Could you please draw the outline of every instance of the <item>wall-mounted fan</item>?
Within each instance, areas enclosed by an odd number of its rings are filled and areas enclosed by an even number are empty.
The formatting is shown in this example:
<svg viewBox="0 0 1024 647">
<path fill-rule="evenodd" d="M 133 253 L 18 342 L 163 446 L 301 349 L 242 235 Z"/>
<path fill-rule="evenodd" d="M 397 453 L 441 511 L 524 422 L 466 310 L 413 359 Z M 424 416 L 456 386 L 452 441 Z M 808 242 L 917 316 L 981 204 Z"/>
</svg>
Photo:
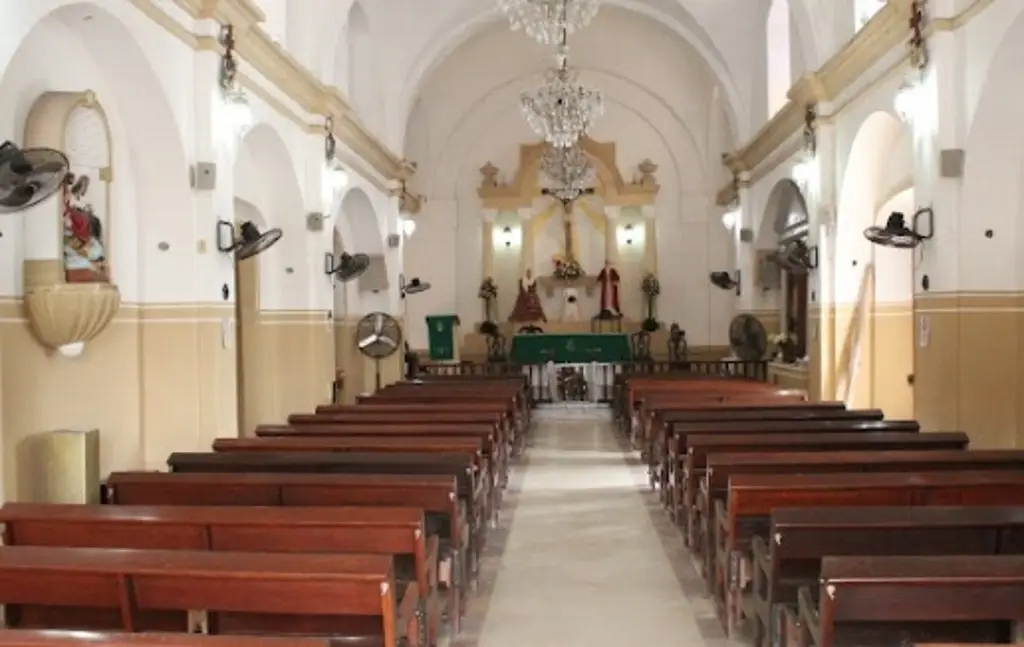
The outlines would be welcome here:
<svg viewBox="0 0 1024 647">
<path fill-rule="evenodd" d="M 234 227 L 229 221 L 217 221 L 217 242 L 218 250 L 225 253 L 234 252 L 237 260 L 241 261 L 255 256 L 267 250 L 281 239 L 283 232 L 276 228 L 261 232 L 255 224 L 249 221 L 240 223 L 237 238 Z"/>
<path fill-rule="evenodd" d="M 408 295 L 416 294 L 424 292 L 431 288 L 431 284 L 423 281 L 417 277 L 412 278 L 407 281 L 404 274 L 399 275 L 399 287 L 401 295 L 403 299 Z"/>
<path fill-rule="evenodd" d="M 777 249 L 767 257 L 781 268 L 793 274 L 803 274 L 818 267 L 817 247 L 810 247 L 801 239 L 793 239 L 780 244 Z"/>
<path fill-rule="evenodd" d="M 742 314 L 734 317 L 729 326 L 729 340 L 733 353 L 740 359 L 746 361 L 757 361 L 763 359 L 767 349 L 767 334 L 762 322 L 754 316 L 747 314 Z"/>
<path fill-rule="evenodd" d="M 932 238 L 934 234 L 933 223 L 934 213 L 931 208 L 926 207 L 919 210 L 913 214 L 909 226 L 903 213 L 899 212 L 892 212 L 889 216 L 884 227 L 873 226 L 864 230 L 864 237 L 874 244 L 893 248 L 910 249 L 917 247 L 924 241 Z M 921 228 L 922 223 L 927 227 Z"/>
<path fill-rule="evenodd" d="M 328 252 L 325 255 L 324 271 L 326 275 L 335 277 L 342 282 L 348 282 L 354 280 L 364 273 L 369 268 L 370 262 L 370 257 L 366 254 L 359 253 L 355 254 L 350 254 L 343 252 L 336 262 L 335 257 L 332 253 Z"/>
<path fill-rule="evenodd" d="M 380 361 L 392 355 L 400 350 L 403 340 L 402 330 L 397 320 L 389 314 L 381 312 L 376 312 L 365 315 L 358 323 L 356 327 L 356 341 L 358 350 L 364 355 L 376 361 L 376 388 L 380 390 Z"/>
<path fill-rule="evenodd" d="M 735 290 L 736 295 L 740 295 L 741 292 L 740 281 L 741 272 L 737 269 L 735 279 L 729 272 L 723 271 L 719 271 L 711 272 L 709 276 L 710 282 L 717 287 L 724 290 Z"/>
<path fill-rule="evenodd" d="M 69 170 L 69 162 L 65 154 L 57 150 L 49 148 L 22 149 L 9 140 L 0 145 L 0 214 L 16 213 L 38 204 L 59 190 Z"/>
</svg>

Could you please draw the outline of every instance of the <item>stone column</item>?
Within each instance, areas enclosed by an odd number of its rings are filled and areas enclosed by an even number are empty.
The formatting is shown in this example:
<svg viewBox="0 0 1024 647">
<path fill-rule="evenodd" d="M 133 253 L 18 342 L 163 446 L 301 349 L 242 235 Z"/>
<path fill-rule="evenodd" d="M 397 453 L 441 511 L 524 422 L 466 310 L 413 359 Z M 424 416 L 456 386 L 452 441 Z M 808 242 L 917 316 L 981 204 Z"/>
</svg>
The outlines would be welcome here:
<svg viewBox="0 0 1024 647">
<path fill-rule="evenodd" d="M 493 253 L 494 247 L 494 222 L 497 216 L 497 209 L 484 209 L 482 213 L 481 225 L 482 263 L 482 275 L 481 279 L 488 277 L 493 277 L 493 271 L 494 257 Z"/>
<path fill-rule="evenodd" d="M 533 267 L 534 261 L 534 233 L 532 227 L 532 219 L 534 212 L 532 207 L 522 207 L 518 209 L 519 220 L 521 229 L 521 264 L 520 275 L 525 272 L 525 268 L 532 268 L 536 275 L 536 268 Z"/>
<path fill-rule="evenodd" d="M 643 218 L 644 224 L 645 241 L 644 246 L 644 261 L 645 269 L 658 275 L 658 262 L 656 214 L 655 208 L 653 204 L 649 204 L 641 206 L 641 214 Z"/>
<path fill-rule="evenodd" d="M 615 205 L 606 205 L 604 210 L 605 220 L 605 259 L 617 268 L 619 259 L 617 236 L 617 228 L 621 215 L 622 207 Z"/>
</svg>

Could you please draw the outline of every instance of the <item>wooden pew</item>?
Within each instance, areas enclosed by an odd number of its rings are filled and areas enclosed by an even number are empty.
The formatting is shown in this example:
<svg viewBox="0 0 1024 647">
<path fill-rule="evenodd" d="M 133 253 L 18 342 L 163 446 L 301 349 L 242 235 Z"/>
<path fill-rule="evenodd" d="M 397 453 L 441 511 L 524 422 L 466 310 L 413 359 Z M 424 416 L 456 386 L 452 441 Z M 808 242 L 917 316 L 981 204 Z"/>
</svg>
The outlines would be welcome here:
<svg viewBox="0 0 1024 647">
<path fill-rule="evenodd" d="M 922 434 L 915 432 L 836 431 L 828 433 L 768 434 L 697 434 L 687 437 L 681 480 L 681 494 L 683 502 L 680 508 L 689 539 L 693 539 L 704 519 L 708 519 L 712 509 L 703 510 L 696 505 L 700 479 L 704 473 L 709 455 L 727 453 L 744 453 L 809 452 L 816 453 L 850 451 L 904 451 L 963 450 L 969 445 L 969 438 L 962 432 L 947 432 Z M 701 553 L 710 552 L 707 545 L 699 546 L 690 546 Z"/>
<path fill-rule="evenodd" d="M 294 438 L 300 436 L 335 437 L 350 437 L 354 446 L 361 442 L 366 446 L 363 451 L 374 452 L 373 443 L 378 439 L 382 440 L 381 451 L 391 451 L 405 443 L 410 447 L 409 451 L 420 451 L 415 448 L 417 442 L 429 448 L 438 446 L 437 438 L 457 438 L 476 439 L 480 444 L 477 450 L 477 460 L 484 458 L 495 485 L 503 485 L 507 480 L 508 458 L 508 439 L 500 433 L 494 424 L 438 423 L 421 423 L 405 421 L 397 423 L 369 422 L 335 422 L 329 417 L 314 416 L 314 421 L 306 421 L 305 417 L 294 416 L 290 417 L 302 420 L 284 425 L 260 425 L 255 430 L 258 437 L 283 437 Z"/>
<path fill-rule="evenodd" d="M 423 437 L 387 437 L 332 435 L 306 436 L 280 435 L 255 438 L 217 438 L 212 445 L 213 451 L 219 453 L 341 453 L 349 456 L 357 454 L 374 457 L 379 454 L 396 453 L 400 454 L 419 453 L 426 455 L 461 455 L 469 457 L 474 470 L 488 480 L 485 486 L 487 500 L 483 519 L 496 519 L 501 500 L 500 494 L 505 472 L 504 465 L 485 451 L 482 440 L 473 436 L 455 437 L 431 436 Z M 371 462 L 378 460 L 371 457 Z"/>
<path fill-rule="evenodd" d="M 712 434 L 716 436 L 747 435 L 868 433 L 894 432 L 917 433 L 921 428 L 916 421 L 811 420 L 807 421 L 786 421 L 699 423 L 682 423 L 677 425 L 658 474 L 662 498 L 669 509 L 671 518 L 681 525 L 686 525 L 689 513 L 695 502 L 696 484 L 703 475 L 704 465 L 696 455 L 690 467 L 686 463 L 689 448 L 687 441 L 691 436 Z"/>
<path fill-rule="evenodd" d="M 7 647 L 331 647 L 330 638 L 309 638 L 272 636 L 235 636 L 221 635 L 217 636 L 179 633 L 157 633 L 135 634 L 119 632 L 95 632 L 43 630 L 0 629 L 0 646 Z"/>
<path fill-rule="evenodd" d="M 400 392 L 394 392 L 384 396 L 384 390 L 372 395 L 361 395 L 356 397 L 356 406 L 365 409 L 373 408 L 397 411 L 408 411 L 426 407 L 439 407 L 456 409 L 467 404 L 490 408 L 494 407 L 498 408 L 511 418 L 517 434 L 527 434 L 529 427 L 529 407 L 521 407 L 518 398 L 508 394 L 475 393 L 470 397 L 465 396 L 460 392 L 449 391 L 446 393 L 435 388 L 404 395 Z"/>
<path fill-rule="evenodd" d="M 812 585 L 820 579 L 822 559 L 828 556 L 925 555 L 973 555 L 1024 554 L 1024 507 L 989 507 L 938 506 L 934 507 L 805 508 L 777 509 L 771 513 L 771 524 L 768 541 L 758 535 L 753 538 L 753 574 L 751 604 L 744 614 L 754 620 L 754 642 L 756 647 L 784 644 L 787 639 L 781 632 L 781 623 L 777 621 L 782 605 L 795 609 L 798 588 Z"/>
<path fill-rule="evenodd" d="M 200 473 L 114 472 L 108 476 L 101 493 L 101 499 L 105 504 L 124 505 L 333 507 L 340 506 L 396 506 L 417 508 L 424 511 L 427 536 L 438 535 L 441 539 L 441 558 L 452 568 L 452 581 L 463 592 L 474 575 L 477 556 L 472 552 L 469 525 L 457 493 L 455 477 L 440 475 L 361 475 L 254 473 Z"/>
<path fill-rule="evenodd" d="M 0 507 L 4 545 L 181 550 L 206 550 L 236 552 L 347 553 L 385 554 L 394 560 L 394 570 L 400 598 L 409 582 L 415 582 L 422 594 L 417 611 L 421 633 L 418 644 L 427 644 L 428 619 L 431 646 L 435 643 L 444 601 L 437 587 L 439 550 L 438 536 L 426 536 L 423 510 L 418 508 L 354 507 L 311 508 L 180 506 L 129 506 L 8 503 Z M 453 618 L 461 607 L 458 593 L 452 596 Z"/>
<path fill-rule="evenodd" d="M 0 598 L 3 602 L 7 627 L 38 629 L 115 629 L 130 632 L 153 631 L 231 633 L 324 634 L 362 644 L 395 647 L 415 641 L 416 584 L 410 584 L 403 599 L 397 597 L 390 558 L 384 555 L 251 553 L 85 548 L 0 546 Z"/>
<path fill-rule="evenodd" d="M 1014 626 L 1024 615 L 1024 556 L 946 556 L 827 557 L 823 559 L 820 584 L 812 588 L 801 588 L 798 596 L 803 635 L 799 643 L 821 647 L 848 644 L 872 645 L 893 644 L 919 640 L 973 641 L 998 643 L 1010 642 Z"/>
<path fill-rule="evenodd" d="M 752 571 L 750 555 L 752 536 L 768 534 L 772 510 L 780 508 L 813 507 L 853 507 L 955 505 L 977 506 L 986 505 L 1024 505 L 1024 473 L 1015 471 L 954 471 L 950 472 L 930 472 L 737 475 L 731 478 L 727 502 L 716 502 L 713 543 L 715 556 L 708 575 L 718 609 L 730 634 L 735 630 L 742 610 L 742 595 Z"/>
</svg>

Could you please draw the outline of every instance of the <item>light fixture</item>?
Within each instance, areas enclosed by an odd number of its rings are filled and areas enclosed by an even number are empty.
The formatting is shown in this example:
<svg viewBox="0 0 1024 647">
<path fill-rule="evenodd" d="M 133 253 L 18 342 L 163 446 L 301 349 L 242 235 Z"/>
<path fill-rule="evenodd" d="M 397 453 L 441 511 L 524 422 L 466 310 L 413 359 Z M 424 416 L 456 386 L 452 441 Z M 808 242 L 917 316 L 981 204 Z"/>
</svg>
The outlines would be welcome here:
<svg viewBox="0 0 1024 647">
<path fill-rule="evenodd" d="M 400 225 L 403 233 L 406 238 L 410 237 L 416 232 L 417 224 L 414 219 L 405 217 L 400 218 Z"/>
<path fill-rule="evenodd" d="M 500 243 L 504 245 L 505 248 L 511 248 L 518 245 L 521 233 L 518 227 L 514 227 L 507 225 L 501 229 L 498 239 Z"/>
<path fill-rule="evenodd" d="M 509 19 L 513 31 L 521 29 L 530 37 L 542 44 L 548 45 L 558 43 L 564 33 L 572 33 L 588 25 L 597 13 L 599 8 L 599 0 L 499 0 L 498 4 Z"/>
<path fill-rule="evenodd" d="M 638 244 L 641 244 L 644 238 L 644 227 L 631 223 L 626 223 L 617 230 L 616 235 L 617 242 L 620 247 L 631 247 Z"/>
<path fill-rule="evenodd" d="M 633 236 L 634 225 L 629 224 L 624 227 L 625 233 L 625 241 L 626 245 L 632 245 L 634 241 Z"/>
<path fill-rule="evenodd" d="M 924 0 L 912 0 L 911 5 L 911 14 L 909 20 L 910 38 L 908 42 L 909 58 L 912 68 L 896 93 L 894 99 L 894 108 L 897 114 L 903 122 L 909 125 L 913 122 L 920 104 L 921 97 L 920 90 L 922 77 L 929 61 L 929 57 L 923 32 L 924 24 Z"/>
<path fill-rule="evenodd" d="M 219 77 L 219 84 L 222 96 L 225 124 L 229 131 L 237 136 L 241 136 L 252 126 L 253 120 L 252 109 L 246 94 L 241 87 L 237 77 L 238 63 L 235 54 L 235 40 L 232 24 L 226 24 L 221 27 L 220 38 L 220 43 L 224 48 Z"/>
<path fill-rule="evenodd" d="M 531 129 L 553 147 L 566 148 L 576 145 L 579 140 L 588 133 L 593 123 L 604 111 L 603 94 L 599 91 L 578 83 L 578 72 L 568 66 L 568 57 L 564 45 L 559 52 L 557 66 L 547 70 L 544 76 L 544 83 L 534 91 L 522 93 L 520 98 L 521 110 Z"/>
<path fill-rule="evenodd" d="M 816 128 L 817 120 L 816 105 L 808 104 L 805 109 L 804 117 L 803 146 L 801 158 L 794 166 L 792 170 L 792 179 L 803 188 L 807 188 L 814 179 L 816 171 L 816 157 L 817 137 Z"/>
<path fill-rule="evenodd" d="M 57 349 L 58 353 L 62 356 L 69 359 L 78 357 L 83 353 L 85 346 L 85 342 L 80 341 L 61 345 Z"/>
<path fill-rule="evenodd" d="M 512 232 L 511 227 L 505 226 L 502 231 L 503 234 L 504 244 L 507 247 L 511 247 L 512 241 Z"/>
<path fill-rule="evenodd" d="M 543 173 L 554 186 L 547 190 L 549 195 L 564 201 L 571 201 L 590 190 L 597 181 L 596 170 L 586 154 L 579 145 L 576 144 L 567 148 L 558 148 L 550 145 L 546 147 L 542 159 L 541 168 Z"/>
<path fill-rule="evenodd" d="M 724 213 L 722 216 L 722 222 L 723 226 L 727 231 L 732 232 L 739 221 L 739 212 L 737 208 L 732 208 Z"/>
</svg>

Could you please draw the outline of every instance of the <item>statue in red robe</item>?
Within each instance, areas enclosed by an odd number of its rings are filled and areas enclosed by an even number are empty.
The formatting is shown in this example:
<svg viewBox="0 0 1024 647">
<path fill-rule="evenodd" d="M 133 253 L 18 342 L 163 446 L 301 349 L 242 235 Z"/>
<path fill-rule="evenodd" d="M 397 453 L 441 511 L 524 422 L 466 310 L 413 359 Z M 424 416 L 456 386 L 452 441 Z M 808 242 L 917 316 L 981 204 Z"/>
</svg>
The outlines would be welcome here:
<svg viewBox="0 0 1024 647">
<path fill-rule="evenodd" d="M 600 309 L 601 307 L 600 315 L 604 317 L 622 317 L 619 298 L 619 288 L 620 278 L 619 274 L 609 261 L 606 261 L 605 265 L 597 277 L 598 282 L 601 286 Z"/>
</svg>

